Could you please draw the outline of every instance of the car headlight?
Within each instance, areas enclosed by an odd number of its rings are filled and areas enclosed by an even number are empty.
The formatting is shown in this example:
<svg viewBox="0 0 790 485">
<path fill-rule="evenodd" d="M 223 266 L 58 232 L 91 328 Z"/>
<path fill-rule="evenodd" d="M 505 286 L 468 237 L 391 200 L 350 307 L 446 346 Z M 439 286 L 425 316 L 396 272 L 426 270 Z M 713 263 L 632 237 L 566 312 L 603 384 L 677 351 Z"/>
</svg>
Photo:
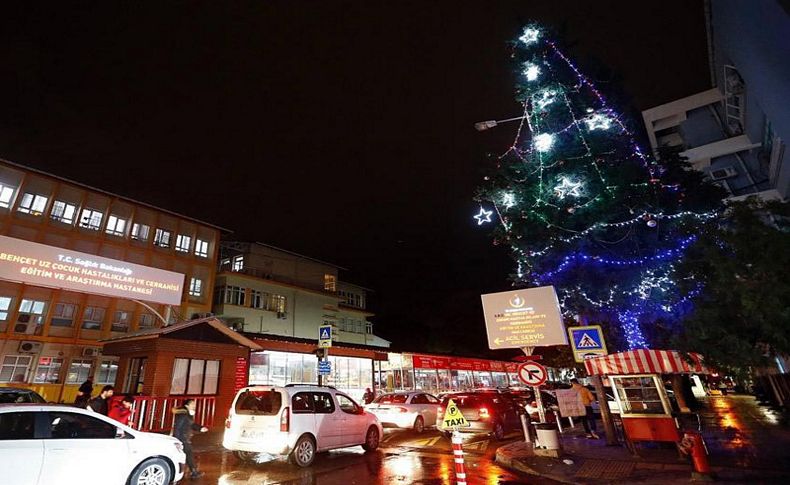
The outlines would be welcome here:
<svg viewBox="0 0 790 485">
<path fill-rule="evenodd" d="M 183 444 L 179 441 L 174 443 L 175 446 L 179 452 L 183 453 L 184 447 L 183 449 Z"/>
</svg>

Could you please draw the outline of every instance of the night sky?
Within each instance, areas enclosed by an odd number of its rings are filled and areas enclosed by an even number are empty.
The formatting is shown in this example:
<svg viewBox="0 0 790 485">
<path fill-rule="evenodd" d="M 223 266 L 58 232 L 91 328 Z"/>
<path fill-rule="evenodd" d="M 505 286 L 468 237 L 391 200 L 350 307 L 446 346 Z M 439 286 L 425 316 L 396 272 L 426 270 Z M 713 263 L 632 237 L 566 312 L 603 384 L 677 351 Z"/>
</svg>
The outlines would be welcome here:
<svg viewBox="0 0 790 485">
<path fill-rule="evenodd" d="M 261 241 L 350 268 L 345 279 L 375 289 L 376 332 L 403 348 L 466 353 L 486 350 L 479 293 L 508 290 L 509 258 L 472 219 L 477 207 L 472 198 L 489 154 L 504 151 L 513 137 L 513 125 L 478 134 L 473 122 L 515 116 L 520 112 L 513 95 L 514 71 L 507 44 L 527 21 L 535 20 L 564 32 L 570 55 L 582 66 L 609 66 L 611 74 L 596 78 L 602 91 L 619 88 L 637 111 L 709 88 L 703 1 L 517 1 L 357 2 L 291 0 L 244 2 L 150 2 L 150 8 L 97 2 L 89 7 L 53 3 L 0 12 L 0 157 L 67 177 L 228 228 L 240 239 Z"/>
</svg>

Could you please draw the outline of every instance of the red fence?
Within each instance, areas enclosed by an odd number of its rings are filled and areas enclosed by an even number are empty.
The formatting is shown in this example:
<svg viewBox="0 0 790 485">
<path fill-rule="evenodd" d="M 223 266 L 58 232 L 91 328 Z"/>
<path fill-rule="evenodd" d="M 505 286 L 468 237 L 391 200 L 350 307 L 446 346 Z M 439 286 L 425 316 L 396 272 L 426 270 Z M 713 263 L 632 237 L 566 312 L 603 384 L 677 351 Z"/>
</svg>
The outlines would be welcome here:
<svg viewBox="0 0 790 485">
<path fill-rule="evenodd" d="M 194 418 L 195 422 L 203 426 L 213 427 L 216 407 L 215 397 L 170 396 L 166 397 L 135 396 L 135 402 L 133 406 L 132 427 L 137 430 L 149 432 L 166 432 L 171 430 L 174 422 L 173 408 L 182 405 L 185 399 L 190 398 L 195 400 L 197 405 Z"/>
</svg>

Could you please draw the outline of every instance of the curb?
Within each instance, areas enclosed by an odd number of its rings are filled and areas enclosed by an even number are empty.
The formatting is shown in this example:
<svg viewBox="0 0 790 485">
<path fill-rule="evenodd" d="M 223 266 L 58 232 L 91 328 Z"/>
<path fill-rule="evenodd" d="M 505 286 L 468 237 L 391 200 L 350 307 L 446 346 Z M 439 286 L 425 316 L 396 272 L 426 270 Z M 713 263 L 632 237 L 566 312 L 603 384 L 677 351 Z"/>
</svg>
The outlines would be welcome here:
<svg viewBox="0 0 790 485">
<path fill-rule="evenodd" d="M 505 447 L 501 447 L 496 450 L 495 457 L 495 462 L 504 467 L 528 475 L 545 477 L 561 483 L 573 485 L 578 485 L 580 481 L 568 481 L 567 477 L 553 474 L 542 473 L 534 469 L 520 459 L 515 457 L 507 449 L 502 450 L 509 445 L 505 445 Z"/>
</svg>

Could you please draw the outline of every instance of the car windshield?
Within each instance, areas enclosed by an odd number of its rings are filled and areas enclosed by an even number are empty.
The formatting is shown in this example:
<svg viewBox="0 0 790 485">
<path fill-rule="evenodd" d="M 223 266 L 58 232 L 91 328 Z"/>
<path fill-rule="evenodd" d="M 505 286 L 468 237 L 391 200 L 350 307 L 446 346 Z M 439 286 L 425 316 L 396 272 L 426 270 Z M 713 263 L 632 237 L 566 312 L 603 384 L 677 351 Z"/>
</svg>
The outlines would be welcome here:
<svg viewBox="0 0 790 485">
<path fill-rule="evenodd" d="M 37 394 L 29 391 L 6 391 L 4 392 L 0 392 L 0 403 L 45 403 L 46 401 Z"/>
<path fill-rule="evenodd" d="M 374 399 L 373 403 L 382 404 L 401 404 L 405 403 L 409 396 L 405 394 L 385 394 Z"/>
<path fill-rule="evenodd" d="M 280 392 L 274 391 L 251 390 L 242 392 L 237 399 L 235 409 L 236 413 L 240 415 L 274 415 L 279 412 L 281 405 L 281 396 Z"/>
</svg>

